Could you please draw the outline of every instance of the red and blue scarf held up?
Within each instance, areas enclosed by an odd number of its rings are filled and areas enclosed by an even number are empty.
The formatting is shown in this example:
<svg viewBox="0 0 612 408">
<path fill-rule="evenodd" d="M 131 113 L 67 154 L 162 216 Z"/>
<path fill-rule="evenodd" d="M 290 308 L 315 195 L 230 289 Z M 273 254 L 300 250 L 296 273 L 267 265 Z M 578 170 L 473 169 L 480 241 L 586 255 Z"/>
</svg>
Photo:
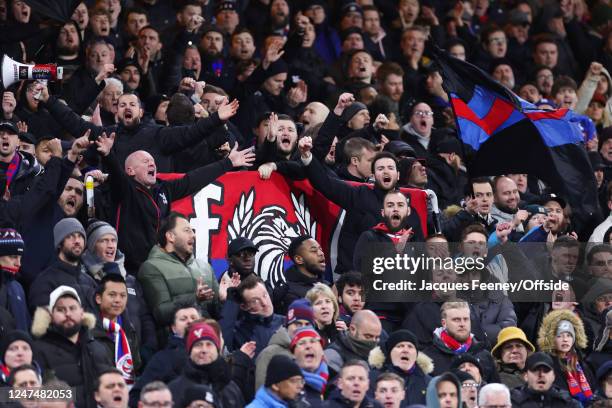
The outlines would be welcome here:
<svg viewBox="0 0 612 408">
<path fill-rule="evenodd" d="M 115 361 L 116 367 L 122 374 L 128 385 L 134 384 L 134 372 L 133 361 L 129 344 L 125 332 L 121 326 L 122 323 L 121 316 L 119 316 L 116 323 L 107 318 L 103 318 L 103 326 L 109 336 L 114 341 L 115 347 Z"/>
</svg>

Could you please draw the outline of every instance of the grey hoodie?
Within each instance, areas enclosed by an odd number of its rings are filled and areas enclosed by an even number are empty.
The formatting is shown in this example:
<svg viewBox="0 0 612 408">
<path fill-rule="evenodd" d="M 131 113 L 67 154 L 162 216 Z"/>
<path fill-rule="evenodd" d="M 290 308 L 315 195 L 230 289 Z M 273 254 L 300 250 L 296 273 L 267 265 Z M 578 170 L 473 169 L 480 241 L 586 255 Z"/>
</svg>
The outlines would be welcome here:
<svg viewBox="0 0 612 408">
<path fill-rule="evenodd" d="M 449 372 L 445 372 L 439 376 L 433 378 L 429 383 L 427 390 L 426 396 L 427 408 L 440 408 L 440 405 L 437 394 L 437 385 L 441 380 L 446 381 L 450 381 L 455 384 L 457 388 L 458 398 L 458 403 L 456 408 L 462 408 L 461 391 L 462 387 L 461 384 L 455 375 Z"/>
<path fill-rule="evenodd" d="M 256 362 L 255 385 L 255 390 L 258 390 L 265 382 L 267 368 L 272 357 L 279 355 L 284 355 L 292 359 L 293 359 L 293 355 L 289 349 L 291 340 L 285 326 L 281 326 L 272 336 L 267 346 L 260 353 L 257 357 Z"/>
</svg>

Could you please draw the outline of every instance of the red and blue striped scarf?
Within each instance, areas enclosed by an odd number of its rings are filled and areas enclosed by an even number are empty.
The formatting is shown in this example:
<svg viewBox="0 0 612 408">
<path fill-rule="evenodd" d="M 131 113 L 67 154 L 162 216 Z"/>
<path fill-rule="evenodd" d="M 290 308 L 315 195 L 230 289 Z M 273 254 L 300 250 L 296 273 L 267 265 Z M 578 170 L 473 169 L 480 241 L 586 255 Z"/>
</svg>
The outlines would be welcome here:
<svg viewBox="0 0 612 408">
<path fill-rule="evenodd" d="M 576 362 L 576 371 L 568 369 L 565 373 L 569 391 L 572 397 L 573 398 L 578 400 L 583 403 L 589 402 L 593 397 L 592 391 L 587 379 L 581 366 L 579 362 Z"/>
<path fill-rule="evenodd" d="M 18 171 L 20 165 L 21 159 L 20 155 L 16 152 L 15 153 L 6 171 L 6 189 L 8 189 L 14 177 Z"/>
<path fill-rule="evenodd" d="M 113 340 L 115 344 L 115 360 L 116 368 L 122 373 L 128 387 L 134 384 L 134 374 L 133 361 L 129 344 L 125 332 L 121 326 L 122 323 L 121 316 L 119 316 L 116 323 L 107 318 L 103 318 L 103 326 L 109 335 Z"/>
</svg>

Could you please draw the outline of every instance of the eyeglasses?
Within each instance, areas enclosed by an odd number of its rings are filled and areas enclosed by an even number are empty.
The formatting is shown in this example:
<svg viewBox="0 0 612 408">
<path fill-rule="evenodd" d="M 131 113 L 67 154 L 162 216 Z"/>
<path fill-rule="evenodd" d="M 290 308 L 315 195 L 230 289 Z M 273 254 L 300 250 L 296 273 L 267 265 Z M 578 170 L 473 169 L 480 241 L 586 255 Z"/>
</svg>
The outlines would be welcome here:
<svg viewBox="0 0 612 408">
<path fill-rule="evenodd" d="M 415 111 L 413 114 L 420 117 L 429 117 L 433 116 L 434 113 L 431 111 Z"/>
<path fill-rule="evenodd" d="M 463 383 L 462 386 L 462 388 L 477 388 L 480 386 L 476 383 Z"/>
<path fill-rule="evenodd" d="M 172 401 L 168 401 L 162 402 L 156 401 L 148 402 L 144 400 L 142 400 L 143 405 L 156 408 L 170 408 L 174 406 L 174 404 Z"/>
<path fill-rule="evenodd" d="M 305 383 L 305 381 L 303 377 L 291 377 L 293 378 L 289 378 L 287 381 L 294 385 L 304 385 Z"/>
<path fill-rule="evenodd" d="M 481 408 L 510 408 L 513 406 L 509 404 L 505 405 L 486 405 L 478 406 Z"/>
</svg>

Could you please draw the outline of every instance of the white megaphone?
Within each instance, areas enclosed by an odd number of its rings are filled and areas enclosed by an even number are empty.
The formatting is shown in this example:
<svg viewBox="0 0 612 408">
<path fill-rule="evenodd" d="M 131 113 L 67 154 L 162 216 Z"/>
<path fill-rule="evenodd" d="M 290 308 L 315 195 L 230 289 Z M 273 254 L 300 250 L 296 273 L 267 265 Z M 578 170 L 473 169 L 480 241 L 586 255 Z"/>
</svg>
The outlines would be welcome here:
<svg viewBox="0 0 612 408">
<path fill-rule="evenodd" d="M 63 76 L 63 67 L 59 67 L 55 64 L 41 64 L 29 65 L 20 63 L 15 61 L 5 54 L 0 65 L 2 74 L 2 85 L 5 89 L 14 83 L 23 80 L 61 80 Z"/>
</svg>

